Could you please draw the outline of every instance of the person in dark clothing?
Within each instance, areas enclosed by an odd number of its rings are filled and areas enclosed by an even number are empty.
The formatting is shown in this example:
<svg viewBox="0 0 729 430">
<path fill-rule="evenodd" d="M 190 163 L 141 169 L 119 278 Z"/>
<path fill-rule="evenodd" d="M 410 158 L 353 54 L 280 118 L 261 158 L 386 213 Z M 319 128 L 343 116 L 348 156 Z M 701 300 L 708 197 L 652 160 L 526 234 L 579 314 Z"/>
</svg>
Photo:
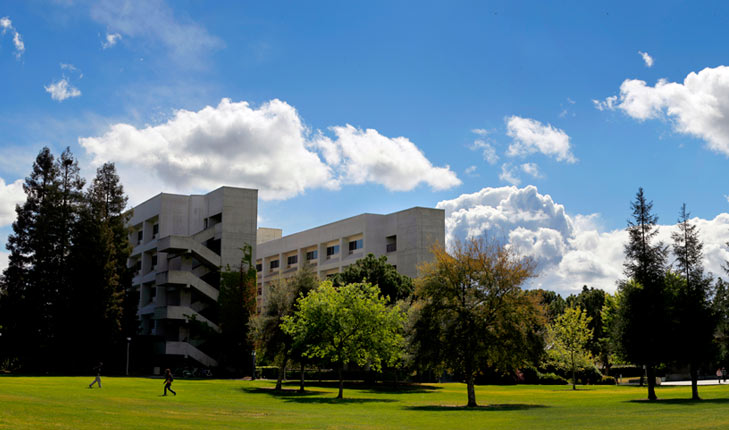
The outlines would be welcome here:
<svg viewBox="0 0 729 430">
<path fill-rule="evenodd" d="M 173 377 L 170 369 L 166 369 L 165 371 L 164 390 L 164 396 L 167 396 L 167 392 L 168 390 L 173 393 L 176 397 L 176 392 L 171 389 L 171 385 L 174 379 Z"/>
<path fill-rule="evenodd" d="M 101 380 L 100 378 L 103 366 L 103 362 L 99 362 L 99 364 L 95 367 L 93 369 L 96 374 L 96 378 L 95 379 L 89 386 L 89 388 L 93 388 L 94 383 L 98 384 L 98 388 L 102 388 Z"/>
</svg>

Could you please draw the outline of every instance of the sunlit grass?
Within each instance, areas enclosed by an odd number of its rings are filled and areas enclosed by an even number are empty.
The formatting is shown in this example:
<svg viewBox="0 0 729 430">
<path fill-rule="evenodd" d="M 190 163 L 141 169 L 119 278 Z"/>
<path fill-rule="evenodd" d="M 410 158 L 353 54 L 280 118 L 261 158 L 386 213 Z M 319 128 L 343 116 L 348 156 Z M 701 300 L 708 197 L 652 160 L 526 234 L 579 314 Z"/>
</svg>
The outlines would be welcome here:
<svg viewBox="0 0 729 430">
<path fill-rule="evenodd" d="M 477 400 L 482 406 L 473 410 L 463 407 L 466 401 L 465 385 L 459 384 L 432 384 L 406 387 L 396 390 L 386 385 L 375 389 L 356 386 L 345 389 L 345 399 L 337 401 L 335 386 L 310 386 L 305 394 L 298 394 L 293 384 L 282 394 L 272 393 L 273 382 L 229 380 L 176 380 L 174 384 L 177 396 L 162 397 L 162 379 L 130 378 L 103 378 L 103 388 L 87 389 L 93 378 L 61 377 L 0 377 L 0 429 L 138 429 L 329 428 L 376 429 L 380 428 L 445 429 L 455 428 L 544 429 L 660 428 L 664 429 L 729 428 L 729 386 L 700 386 L 701 402 L 689 402 L 690 387 L 662 387 L 658 389 L 659 403 L 645 402 L 645 388 L 593 386 L 574 391 L 566 386 L 477 386 Z"/>
</svg>

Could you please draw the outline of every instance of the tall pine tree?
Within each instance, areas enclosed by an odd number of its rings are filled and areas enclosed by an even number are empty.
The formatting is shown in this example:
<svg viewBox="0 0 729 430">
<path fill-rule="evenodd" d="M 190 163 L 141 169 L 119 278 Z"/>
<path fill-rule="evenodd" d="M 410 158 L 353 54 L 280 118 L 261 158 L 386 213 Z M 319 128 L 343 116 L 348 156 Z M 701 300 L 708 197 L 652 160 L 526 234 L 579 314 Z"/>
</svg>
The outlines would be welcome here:
<svg viewBox="0 0 729 430">
<path fill-rule="evenodd" d="M 667 330 L 670 321 L 668 309 L 669 301 L 666 292 L 664 277 L 667 254 L 667 247 L 661 243 L 653 243 L 658 232 L 656 225 L 658 218 L 652 212 L 652 202 L 647 202 L 642 188 L 640 188 L 631 206 L 633 218 L 628 221 L 629 240 L 625 247 L 626 260 L 624 264 L 624 273 L 630 280 L 621 284 L 622 303 L 620 307 L 621 335 L 622 347 L 627 358 L 636 363 L 645 365 L 648 382 L 648 400 L 656 400 L 655 387 L 655 367 L 665 359 Z"/>
<path fill-rule="evenodd" d="M 671 288 L 674 300 L 673 311 L 674 334 L 677 341 L 673 343 L 675 347 L 675 358 L 680 362 L 688 364 L 692 383 L 692 399 L 699 400 L 698 387 L 698 367 L 711 355 L 714 330 L 716 326 L 716 320 L 710 303 L 709 296 L 712 280 L 704 275 L 703 262 L 703 245 L 699 237 L 698 228 L 689 221 L 690 214 L 683 203 L 677 225 L 678 230 L 672 233 L 673 247 L 678 273 L 667 275 L 666 282 Z"/>
</svg>

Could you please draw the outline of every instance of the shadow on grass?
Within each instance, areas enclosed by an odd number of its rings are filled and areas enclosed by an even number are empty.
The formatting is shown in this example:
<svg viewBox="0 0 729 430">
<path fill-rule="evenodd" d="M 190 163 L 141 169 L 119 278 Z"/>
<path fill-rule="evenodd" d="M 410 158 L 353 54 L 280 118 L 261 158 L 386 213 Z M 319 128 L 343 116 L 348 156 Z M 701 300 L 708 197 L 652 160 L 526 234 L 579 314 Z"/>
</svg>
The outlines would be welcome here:
<svg viewBox="0 0 729 430">
<path fill-rule="evenodd" d="M 374 393 L 425 393 L 443 389 L 433 385 L 410 383 L 399 383 L 396 387 L 391 383 L 370 383 L 351 381 L 345 381 L 345 389 L 351 389 L 367 391 Z M 332 388 L 337 389 L 339 386 L 339 381 L 307 381 L 305 386 L 310 387 Z M 287 381 L 282 385 L 299 387 L 299 381 Z"/>
<path fill-rule="evenodd" d="M 520 404 L 498 404 L 480 405 L 476 407 L 460 406 L 452 406 L 444 405 L 436 406 L 432 405 L 420 406 L 408 406 L 403 409 L 417 411 L 435 411 L 439 412 L 446 411 L 514 411 L 546 408 L 549 406 L 536 404 Z"/>
<path fill-rule="evenodd" d="M 690 399 L 662 399 L 658 398 L 660 399 L 654 401 L 650 401 L 647 399 L 640 399 L 628 400 L 624 402 L 630 403 L 650 405 L 697 405 L 712 404 L 725 405 L 729 404 L 729 398 L 711 399 L 694 400 Z"/>
<path fill-rule="evenodd" d="M 272 388 L 255 388 L 243 387 L 242 390 L 247 393 L 256 394 L 266 394 L 280 399 L 287 402 L 293 402 L 305 404 L 342 404 L 385 403 L 395 402 L 397 400 L 391 399 L 365 398 L 347 398 L 339 399 L 332 397 L 313 397 L 323 394 L 332 394 L 328 392 L 308 390 L 302 393 L 297 390 L 289 389 L 283 389 L 280 391 L 276 391 Z"/>
</svg>

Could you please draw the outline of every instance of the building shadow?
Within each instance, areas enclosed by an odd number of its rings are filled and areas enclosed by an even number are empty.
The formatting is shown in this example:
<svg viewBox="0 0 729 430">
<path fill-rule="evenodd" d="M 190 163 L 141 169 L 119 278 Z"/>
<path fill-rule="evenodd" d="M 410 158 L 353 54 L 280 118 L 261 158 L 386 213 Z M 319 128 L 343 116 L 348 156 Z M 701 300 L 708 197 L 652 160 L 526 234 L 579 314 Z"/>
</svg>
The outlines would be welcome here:
<svg viewBox="0 0 729 430">
<path fill-rule="evenodd" d="M 241 390 L 250 394 L 262 394 L 271 396 L 282 400 L 286 402 L 292 402 L 306 404 L 339 404 L 386 403 L 397 402 L 393 399 L 367 398 L 348 398 L 338 399 L 335 397 L 317 397 L 323 394 L 335 394 L 330 392 L 311 390 L 307 390 L 302 393 L 295 389 L 283 389 L 277 392 L 274 388 L 252 387 L 242 387 Z"/>
</svg>

